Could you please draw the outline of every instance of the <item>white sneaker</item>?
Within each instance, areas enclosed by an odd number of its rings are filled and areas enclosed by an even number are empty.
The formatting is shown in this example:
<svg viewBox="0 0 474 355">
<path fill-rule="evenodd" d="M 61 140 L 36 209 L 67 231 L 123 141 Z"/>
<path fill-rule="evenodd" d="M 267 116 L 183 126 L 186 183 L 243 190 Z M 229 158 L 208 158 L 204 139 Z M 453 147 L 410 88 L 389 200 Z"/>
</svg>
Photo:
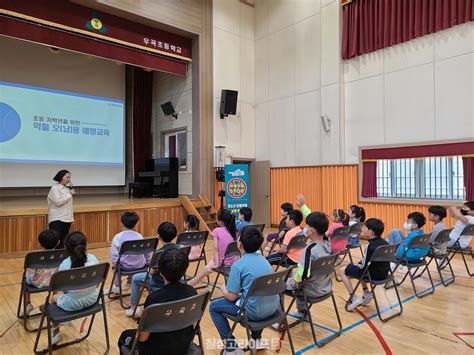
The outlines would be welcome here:
<svg viewBox="0 0 474 355">
<path fill-rule="evenodd" d="M 356 308 L 362 304 L 362 299 L 358 298 L 357 296 L 353 296 L 351 302 L 346 306 L 346 310 L 350 312 L 354 310 Z"/>
<path fill-rule="evenodd" d="M 362 301 L 361 305 L 365 305 L 369 303 L 373 298 L 373 294 L 372 292 L 369 292 L 365 293 L 362 299 Z"/>
<path fill-rule="evenodd" d="M 125 311 L 126 316 L 129 317 L 133 317 L 134 310 L 135 309 L 131 307 Z M 139 306 L 138 306 L 136 311 L 135 314 L 135 318 L 139 317 L 143 311 L 143 307 Z"/>
<path fill-rule="evenodd" d="M 268 349 L 269 347 L 269 343 L 267 339 L 262 339 L 260 338 L 255 340 L 255 350 L 261 350 Z"/>
<path fill-rule="evenodd" d="M 243 350 L 239 348 L 234 349 L 236 350 L 226 350 L 226 348 L 223 352 L 223 355 L 243 355 L 245 354 Z"/>
<path fill-rule="evenodd" d="M 119 295 L 120 293 L 119 287 L 115 286 L 114 286 L 110 292 L 111 295 Z"/>
<path fill-rule="evenodd" d="M 279 331 L 280 327 L 280 323 L 274 323 L 273 325 L 272 323 L 272 328 L 277 331 Z"/>
<path fill-rule="evenodd" d="M 60 331 L 58 331 L 52 338 L 52 345 L 55 345 L 59 343 L 63 339 L 62 335 Z"/>
</svg>

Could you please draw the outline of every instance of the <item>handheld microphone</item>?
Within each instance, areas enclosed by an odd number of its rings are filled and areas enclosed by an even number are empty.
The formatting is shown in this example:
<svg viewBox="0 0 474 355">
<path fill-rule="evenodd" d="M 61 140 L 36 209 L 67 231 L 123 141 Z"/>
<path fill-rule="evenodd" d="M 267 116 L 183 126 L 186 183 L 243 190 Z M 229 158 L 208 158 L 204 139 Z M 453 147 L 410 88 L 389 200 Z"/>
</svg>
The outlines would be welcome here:
<svg viewBox="0 0 474 355">
<path fill-rule="evenodd" d="M 73 185 L 73 184 L 71 181 L 68 186 L 68 187 L 70 190 L 74 188 Z"/>
</svg>

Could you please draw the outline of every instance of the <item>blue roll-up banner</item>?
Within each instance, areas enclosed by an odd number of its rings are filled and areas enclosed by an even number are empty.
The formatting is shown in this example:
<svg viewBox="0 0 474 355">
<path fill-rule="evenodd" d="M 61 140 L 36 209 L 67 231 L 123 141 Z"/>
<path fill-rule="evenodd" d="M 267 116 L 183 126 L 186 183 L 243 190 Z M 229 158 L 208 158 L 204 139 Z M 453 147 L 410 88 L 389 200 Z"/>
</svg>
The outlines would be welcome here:
<svg viewBox="0 0 474 355">
<path fill-rule="evenodd" d="M 240 208 L 245 207 L 249 207 L 250 203 L 249 184 L 248 165 L 244 164 L 230 164 L 225 166 L 225 188 L 226 208 L 232 211 L 232 212 L 236 217 L 236 224 L 239 225 L 238 217 Z"/>
</svg>

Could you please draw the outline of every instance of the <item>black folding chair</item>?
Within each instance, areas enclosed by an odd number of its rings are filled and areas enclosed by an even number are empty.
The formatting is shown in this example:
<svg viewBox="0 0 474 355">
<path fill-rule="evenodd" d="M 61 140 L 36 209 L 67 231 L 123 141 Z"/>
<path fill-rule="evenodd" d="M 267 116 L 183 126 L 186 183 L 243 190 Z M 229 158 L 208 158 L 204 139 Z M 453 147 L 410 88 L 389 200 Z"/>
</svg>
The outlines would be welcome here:
<svg viewBox="0 0 474 355">
<path fill-rule="evenodd" d="M 367 261 L 362 273 L 362 276 L 357 283 L 349 298 L 350 301 L 355 294 L 362 280 L 370 285 L 370 291 L 373 295 L 376 308 L 379 319 L 383 322 L 385 322 L 402 314 L 403 310 L 403 307 L 398 290 L 397 284 L 395 281 L 394 274 L 391 268 L 389 268 L 389 273 L 385 279 L 377 280 L 372 280 L 369 270 L 370 264 L 377 262 L 387 262 L 387 263 L 396 261 L 395 255 L 399 244 L 387 245 L 377 247 L 372 255 L 370 260 Z M 382 317 L 379 306 L 375 291 L 376 286 L 389 284 L 387 283 L 392 283 L 396 293 L 399 307 L 399 311 L 385 318 Z M 347 311 L 348 304 L 346 304 L 346 309 Z"/>
<path fill-rule="evenodd" d="M 121 263 L 121 258 L 125 256 L 132 256 L 140 255 L 151 254 L 155 251 L 158 244 L 158 238 L 147 238 L 149 239 L 144 239 L 128 241 L 123 242 L 120 249 L 119 253 L 119 257 L 115 266 L 108 294 L 108 299 L 115 299 L 112 296 L 112 290 L 114 282 L 117 277 L 119 278 L 119 297 L 122 308 L 126 309 L 130 306 L 125 305 L 122 298 L 131 294 L 123 294 L 121 280 L 123 276 L 132 276 L 138 273 L 145 272 L 147 271 L 148 265 L 146 265 L 142 268 L 136 269 L 124 269 Z"/>
<path fill-rule="evenodd" d="M 56 272 L 52 277 L 45 302 L 44 307 L 44 311 L 42 315 L 39 328 L 34 346 L 34 352 L 38 354 L 47 352 L 52 355 L 53 348 L 57 349 L 65 347 L 69 345 L 78 343 L 86 339 L 90 335 L 96 314 L 102 311 L 103 315 L 105 336 L 107 349 L 105 353 L 109 353 L 110 345 L 106 311 L 104 295 L 103 290 L 109 269 L 110 263 L 102 263 L 100 264 Z M 98 298 L 94 304 L 82 310 L 69 312 L 61 309 L 54 303 L 50 303 L 50 299 L 54 292 L 69 292 L 75 290 L 87 289 L 91 287 L 99 287 Z M 92 316 L 88 330 L 85 336 L 68 342 L 57 345 L 52 345 L 52 323 L 62 323 L 85 317 Z M 38 346 L 45 318 L 48 335 L 48 349 L 38 350 Z"/>
<path fill-rule="evenodd" d="M 459 241 L 462 236 L 474 236 L 474 225 L 470 224 L 472 225 L 467 225 L 461 233 L 460 237 L 456 241 L 453 247 L 448 248 L 449 253 L 451 254 L 447 260 L 451 261 L 457 253 L 460 253 L 461 255 L 467 272 L 470 277 L 474 276 L 474 274 L 470 270 L 465 257 L 466 254 L 471 256 L 471 260 L 474 256 L 471 245 L 465 248 L 461 248 Z M 448 264 L 445 263 L 442 267 L 443 270 Z"/>
<path fill-rule="evenodd" d="M 423 248 L 430 247 L 430 234 L 422 234 L 424 235 L 415 236 L 408 244 L 403 251 L 403 254 L 401 259 L 397 261 L 396 266 L 394 270 L 400 265 L 407 267 L 407 271 L 402 280 L 398 282 L 395 280 L 392 282 L 385 285 L 386 289 L 390 288 L 394 285 L 400 286 L 405 280 L 409 275 L 411 281 L 414 292 L 417 298 L 421 298 L 434 293 L 435 289 L 429 268 L 425 268 L 427 273 L 431 284 L 430 292 L 419 294 L 416 289 L 415 282 L 414 283 L 415 278 L 414 277 L 420 267 L 426 266 L 428 264 L 426 260 L 427 255 L 415 262 L 409 262 L 406 255 L 409 250 L 413 248 Z M 414 273 L 411 272 L 411 269 L 415 269 Z"/>
<path fill-rule="evenodd" d="M 430 251 L 428 254 L 429 260 L 427 264 L 423 270 L 419 274 L 414 276 L 415 279 L 422 276 L 433 260 L 434 260 L 442 283 L 445 287 L 452 283 L 454 283 L 455 279 L 455 275 L 452 268 L 449 258 L 448 259 L 449 254 L 448 249 L 443 253 L 436 252 L 437 246 L 448 242 L 449 240 L 449 236 L 453 228 L 449 229 L 445 229 L 439 232 L 436 237 L 434 241 L 432 241 Z M 444 262 L 449 267 L 451 275 L 451 279 L 445 280 L 443 276 L 441 266 Z"/>
<path fill-rule="evenodd" d="M 242 235 L 244 231 L 248 228 L 253 228 L 257 229 L 260 233 L 263 233 L 265 226 L 265 224 L 251 224 L 253 225 L 248 225 L 243 228 L 240 234 Z"/>
<path fill-rule="evenodd" d="M 26 277 L 27 269 L 31 269 L 33 271 L 37 269 L 50 269 L 54 268 L 57 269 L 63 260 L 67 258 L 68 255 L 64 249 L 37 251 L 29 253 L 25 256 L 23 273 L 22 277 L 20 294 L 17 313 L 17 317 L 22 319 L 24 328 L 28 332 L 38 331 L 38 328 L 30 329 L 28 327 L 28 319 L 42 314 L 41 312 L 27 315 L 26 310 L 27 305 L 26 300 L 26 294 L 31 294 L 43 292 L 47 292 L 49 287 L 38 288 L 27 283 L 26 282 Z M 21 310 L 23 307 L 23 314 L 21 314 Z"/>
<path fill-rule="evenodd" d="M 279 229 L 278 235 L 280 232 L 284 232 L 283 233 L 282 237 L 278 237 L 273 240 L 271 245 L 270 250 L 268 253 L 269 256 L 276 245 L 277 243 L 280 247 L 282 242 L 283 241 L 286 234 L 289 230 L 289 228 L 285 226 L 286 227 L 283 227 L 281 231 Z"/>
<path fill-rule="evenodd" d="M 303 301 L 310 326 L 314 343 L 320 348 L 337 337 L 342 333 L 342 325 L 340 317 L 333 292 L 332 290 L 325 295 L 317 297 L 307 295 L 306 286 L 310 280 L 314 277 L 331 279 L 332 274 L 335 270 L 335 264 L 337 260 L 338 254 L 331 255 L 319 258 L 311 262 L 309 277 L 304 277 L 307 275 L 303 275 L 303 279 L 296 290 L 289 290 L 285 291 L 285 294 L 293 298 L 287 309 L 286 314 L 290 312 L 291 308 L 296 300 L 298 299 Z M 339 327 L 338 331 L 328 337 L 324 343 L 319 343 L 316 336 L 312 316 L 310 311 L 312 306 L 329 298 L 332 298 L 333 305 L 336 315 Z M 304 319 L 300 319 L 288 325 L 289 329 L 304 321 Z"/>
<path fill-rule="evenodd" d="M 141 332 L 160 333 L 177 331 L 192 326 L 194 327 L 194 336 L 198 335 L 200 350 L 204 354 L 200 323 L 206 309 L 210 296 L 210 291 L 206 292 L 190 297 L 176 301 L 158 304 L 154 304 L 146 308 L 140 320 L 134 340 L 130 348 L 123 346 L 121 348 L 122 353 L 129 355 L 138 355 L 137 342 Z M 190 346 L 193 342 L 191 340 Z"/>
<path fill-rule="evenodd" d="M 154 290 L 150 283 L 150 272 L 152 269 L 157 270 L 159 269 L 159 259 L 163 251 L 161 250 L 156 250 L 152 256 L 144 278 L 143 282 L 139 282 L 139 291 L 138 300 L 131 318 L 136 318 L 136 313 L 144 290 L 147 289 L 148 293 L 152 292 Z M 186 246 L 179 249 L 179 250 L 183 251 L 188 257 L 192 246 Z M 186 275 L 183 276 L 183 281 L 186 282 Z"/>
<path fill-rule="evenodd" d="M 289 250 L 301 250 L 306 248 L 307 247 L 307 243 L 306 242 L 308 238 L 305 235 L 301 234 L 297 234 L 292 238 L 291 239 L 287 246 L 286 250 L 287 254 Z M 279 262 L 275 271 L 279 271 L 277 270 L 281 267 L 279 266 L 286 268 L 293 266 L 295 264 L 290 264 L 288 255 L 286 254 L 281 257 L 281 258 Z"/>
<path fill-rule="evenodd" d="M 360 222 L 351 226 L 349 233 L 348 239 L 353 238 L 359 238 L 359 244 L 358 246 L 354 245 L 348 245 L 347 248 L 349 251 L 349 257 L 351 261 L 351 263 L 354 263 L 352 258 L 351 251 L 353 249 L 357 249 L 358 247 L 361 253 L 361 258 L 365 257 L 364 256 L 364 254 L 360 240 L 360 236 L 362 231 L 362 227 L 366 224 L 364 222 Z"/>
<path fill-rule="evenodd" d="M 238 314 L 236 316 L 224 313 L 223 316 L 228 319 L 234 322 L 229 333 L 229 338 L 230 340 L 237 325 L 239 324 L 245 328 L 249 344 L 252 345 L 251 331 L 258 331 L 271 326 L 272 324 L 279 323 L 287 324 L 286 312 L 284 310 L 284 306 L 283 299 L 286 288 L 286 281 L 291 273 L 293 268 L 289 268 L 278 272 L 267 275 L 261 276 L 253 280 L 249 290 L 245 298 L 241 304 Z M 271 317 L 261 320 L 249 320 L 246 309 L 246 305 L 250 297 L 274 296 L 275 295 L 279 295 L 280 299 L 280 306 Z M 292 354 L 296 353 L 295 352 L 290 332 L 288 328 L 287 331 Z M 249 346 L 251 354 L 255 353 L 254 347 Z"/>
<path fill-rule="evenodd" d="M 242 256 L 237 246 L 237 242 L 233 242 L 229 243 L 226 249 L 224 258 L 218 268 L 213 268 L 213 271 L 217 274 L 211 291 L 210 298 L 212 301 L 212 296 L 217 284 L 220 275 L 223 275 L 224 279 L 224 283 L 227 283 L 227 279 L 229 275 L 231 266 L 228 266 L 224 264 L 224 263 L 227 258 L 234 257 L 238 257 Z"/>
<path fill-rule="evenodd" d="M 337 258 L 334 266 L 339 266 L 345 259 L 348 254 L 351 261 L 352 263 L 352 257 L 350 253 L 350 250 L 347 244 L 348 239 L 350 230 L 351 230 L 351 226 L 343 226 L 345 227 L 340 227 L 334 230 L 334 231 L 331 236 L 331 242 L 334 238 L 335 240 L 340 239 L 342 239 L 346 241 L 346 245 L 345 250 L 342 251 L 337 253 Z M 338 277 L 336 270 L 334 270 L 335 280 L 339 282 L 343 281 Z"/>
<path fill-rule="evenodd" d="M 201 261 L 204 261 L 204 264 L 207 264 L 207 260 L 206 256 L 205 247 L 208 236 L 208 231 L 201 231 L 197 232 L 187 232 L 179 234 L 177 238 L 176 244 L 183 246 L 187 246 L 191 247 L 194 246 L 199 245 L 201 249 L 201 253 L 199 257 L 195 259 L 190 259 L 189 262 L 192 263 L 198 262 L 193 276 L 194 277 L 197 275 Z M 207 282 L 210 282 L 209 276 L 207 276 Z"/>
</svg>

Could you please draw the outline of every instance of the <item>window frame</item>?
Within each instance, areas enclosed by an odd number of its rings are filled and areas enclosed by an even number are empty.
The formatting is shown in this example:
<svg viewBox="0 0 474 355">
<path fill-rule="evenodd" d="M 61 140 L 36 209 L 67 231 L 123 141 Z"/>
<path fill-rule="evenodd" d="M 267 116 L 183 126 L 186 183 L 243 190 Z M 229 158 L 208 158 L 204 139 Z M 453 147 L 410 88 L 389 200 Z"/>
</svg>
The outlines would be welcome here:
<svg viewBox="0 0 474 355">
<path fill-rule="evenodd" d="M 362 151 L 366 149 L 373 149 L 396 148 L 430 145 L 457 143 L 462 143 L 466 142 L 466 139 L 459 139 L 455 140 L 448 140 L 432 141 L 398 144 L 366 146 L 359 146 L 358 178 L 358 196 L 359 202 L 381 204 L 395 204 L 408 205 L 425 206 L 434 205 L 449 206 L 454 205 L 459 206 L 466 200 L 448 199 L 437 199 L 415 198 L 391 197 L 365 197 L 361 196 L 362 188 L 363 166 Z M 416 178 L 415 183 L 416 185 Z"/>
</svg>

